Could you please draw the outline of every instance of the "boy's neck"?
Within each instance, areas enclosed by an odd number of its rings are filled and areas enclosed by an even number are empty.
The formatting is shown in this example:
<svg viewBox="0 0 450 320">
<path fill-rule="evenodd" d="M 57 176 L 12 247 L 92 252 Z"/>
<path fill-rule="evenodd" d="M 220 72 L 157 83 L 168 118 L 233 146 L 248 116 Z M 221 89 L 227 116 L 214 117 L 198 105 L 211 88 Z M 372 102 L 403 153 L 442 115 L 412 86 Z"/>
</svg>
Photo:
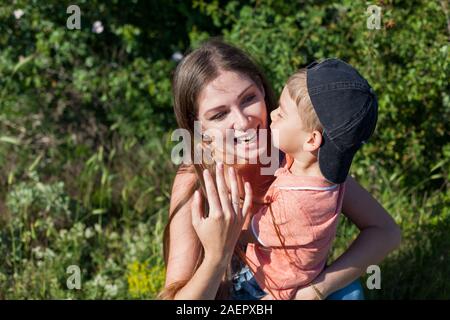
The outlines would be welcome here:
<svg viewBox="0 0 450 320">
<path fill-rule="evenodd" d="M 289 169 L 292 174 L 298 176 L 310 176 L 323 178 L 325 179 L 320 170 L 318 161 L 317 157 L 308 152 L 308 153 L 303 152 L 292 156 L 294 160 L 290 168 Z"/>
</svg>

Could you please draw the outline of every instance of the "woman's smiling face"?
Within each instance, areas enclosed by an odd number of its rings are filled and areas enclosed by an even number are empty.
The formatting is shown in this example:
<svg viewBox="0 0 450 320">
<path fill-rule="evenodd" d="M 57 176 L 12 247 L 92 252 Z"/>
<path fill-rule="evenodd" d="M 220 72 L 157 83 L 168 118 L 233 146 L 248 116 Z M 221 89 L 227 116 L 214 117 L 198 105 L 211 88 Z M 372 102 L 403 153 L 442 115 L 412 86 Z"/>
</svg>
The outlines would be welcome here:
<svg viewBox="0 0 450 320">
<path fill-rule="evenodd" d="M 214 151 L 214 159 L 229 164 L 253 162 L 263 150 L 266 143 L 258 144 L 257 132 L 261 129 L 267 129 L 267 111 L 263 89 L 248 77 L 232 71 L 221 71 L 218 77 L 205 86 L 198 96 L 198 119 L 201 123 L 203 132 L 207 135 L 213 137 L 211 147 Z"/>
</svg>

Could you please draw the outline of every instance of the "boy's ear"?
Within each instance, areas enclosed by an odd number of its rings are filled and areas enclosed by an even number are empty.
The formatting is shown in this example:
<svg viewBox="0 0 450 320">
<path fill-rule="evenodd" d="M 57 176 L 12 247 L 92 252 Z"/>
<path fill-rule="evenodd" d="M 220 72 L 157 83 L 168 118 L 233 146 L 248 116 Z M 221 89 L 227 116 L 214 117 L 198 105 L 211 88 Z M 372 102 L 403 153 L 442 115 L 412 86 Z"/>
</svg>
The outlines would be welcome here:
<svg viewBox="0 0 450 320">
<path fill-rule="evenodd" d="M 322 139 L 323 139 L 321 131 L 315 130 L 310 133 L 303 146 L 305 151 L 313 152 L 319 149 L 322 143 Z"/>
</svg>

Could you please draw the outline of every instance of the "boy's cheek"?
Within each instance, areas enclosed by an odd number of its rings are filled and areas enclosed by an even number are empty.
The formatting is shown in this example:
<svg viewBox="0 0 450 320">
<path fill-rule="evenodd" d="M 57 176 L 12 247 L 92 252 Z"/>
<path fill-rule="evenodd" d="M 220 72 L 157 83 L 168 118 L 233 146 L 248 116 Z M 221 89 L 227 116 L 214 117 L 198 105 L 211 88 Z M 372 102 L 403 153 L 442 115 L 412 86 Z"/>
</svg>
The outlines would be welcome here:
<svg viewBox="0 0 450 320">
<path fill-rule="evenodd" d="M 289 151 L 289 141 L 285 141 L 282 136 L 280 136 L 279 140 L 278 144 L 279 142 L 278 148 L 286 152 Z"/>
<path fill-rule="evenodd" d="M 275 147 L 279 148 L 279 142 L 280 136 L 279 131 L 276 127 L 271 124 L 271 133 L 273 144 Z"/>
</svg>

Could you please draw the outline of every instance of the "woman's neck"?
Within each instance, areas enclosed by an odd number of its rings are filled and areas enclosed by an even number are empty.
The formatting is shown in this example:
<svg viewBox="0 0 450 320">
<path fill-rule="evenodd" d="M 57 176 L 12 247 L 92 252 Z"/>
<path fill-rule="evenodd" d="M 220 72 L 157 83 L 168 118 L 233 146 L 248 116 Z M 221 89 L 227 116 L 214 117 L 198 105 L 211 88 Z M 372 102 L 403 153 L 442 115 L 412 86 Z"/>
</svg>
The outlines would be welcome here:
<svg viewBox="0 0 450 320">
<path fill-rule="evenodd" d="M 276 176 L 270 175 L 262 174 L 262 165 L 249 165 L 242 168 L 238 170 L 238 174 L 242 177 L 243 182 L 250 182 L 255 200 L 263 200 L 266 193 L 269 187 L 274 180 Z M 242 188 L 243 191 L 243 185 Z"/>
</svg>

